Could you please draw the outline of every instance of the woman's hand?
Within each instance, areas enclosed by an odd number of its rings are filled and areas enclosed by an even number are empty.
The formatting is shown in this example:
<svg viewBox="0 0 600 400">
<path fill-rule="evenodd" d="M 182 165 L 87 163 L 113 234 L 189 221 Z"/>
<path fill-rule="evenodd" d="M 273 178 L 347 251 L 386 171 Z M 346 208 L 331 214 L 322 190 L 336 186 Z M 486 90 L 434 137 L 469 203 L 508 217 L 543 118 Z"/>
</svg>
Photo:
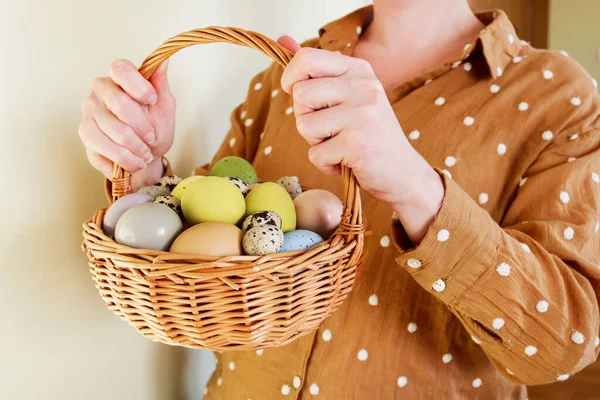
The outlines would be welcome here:
<svg viewBox="0 0 600 400">
<path fill-rule="evenodd" d="M 174 136 L 176 102 L 169 88 L 167 77 L 167 63 L 162 64 L 148 82 L 130 61 L 118 60 L 112 64 L 109 77 L 96 78 L 92 85 L 92 92 L 82 103 L 82 119 L 79 128 L 79 135 L 86 148 L 88 158 L 91 164 L 108 178 L 112 178 L 112 167 L 114 162 L 128 171 L 135 172 L 132 179 L 140 186 L 152 183 L 161 177 L 163 168 L 161 158 L 171 147 Z"/>
<path fill-rule="evenodd" d="M 325 174 L 339 174 L 341 165 L 352 168 L 360 186 L 376 199 L 388 203 L 395 209 L 413 243 L 421 240 L 441 203 L 444 191 L 441 179 L 435 171 L 412 147 L 406 138 L 381 84 L 367 61 L 319 49 L 301 48 L 289 37 L 282 37 L 279 42 L 296 54 L 282 76 L 282 88 L 293 97 L 298 132 L 310 143 L 309 160 Z"/>
</svg>

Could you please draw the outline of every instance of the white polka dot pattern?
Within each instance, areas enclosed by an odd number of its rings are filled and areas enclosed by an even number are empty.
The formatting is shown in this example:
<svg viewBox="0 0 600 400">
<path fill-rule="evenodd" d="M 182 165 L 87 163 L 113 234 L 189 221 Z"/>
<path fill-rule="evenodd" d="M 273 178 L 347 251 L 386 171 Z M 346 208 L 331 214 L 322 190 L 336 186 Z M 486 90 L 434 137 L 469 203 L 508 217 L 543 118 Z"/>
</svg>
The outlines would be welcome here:
<svg viewBox="0 0 600 400">
<path fill-rule="evenodd" d="M 441 106 L 445 104 L 446 103 L 446 99 L 443 97 L 439 97 L 435 100 L 434 104 L 437 106 Z"/>
<path fill-rule="evenodd" d="M 463 69 L 468 72 L 472 70 L 472 64 L 469 62 L 467 62 L 463 64 Z"/>
<path fill-rule="evenodd" d="M 279 92 L 279 90 L 278 89 L 274 89 L 271 93 L 271 97 L 273 98 L 276 97 Z"/>
<path fill-rule="evenodd" d="M 478 388 L 481 387 L 482 383 L 482 380 L 479 378 L 477 378 L 473 380 L 472 385 L 474 388 Z"/>
<path fill-rule="evenodd" d="M 443 168 L 442 173 L 445 175 L 449 178 L 452 179 L 452 175 L 448 170 L 444 169 Z"/>
<path fill-rule="evenodd" d="M 261 356 L 264 352 L 264 349 L 258 349 L 257 351 L 256 349 L 256 354 L 257 356 Z"/>
<path fill-rule="evenodd" d="M 503 262 L 497 266 L 496 270 L 498 274 L 504 277 L 506 277 L 510 275 L 511 269 L 512 267 L 506 263 Z"/>
<path fill-rule="evenodd" d="M 595 347 L 596 349 L 599 345 L 600 347 L 600 337 L 596 337 L 595 342 Z"/>
<path fill-rule="evenodd" d="M 497 153 L 500 155 L 504 155 L 506 152 L 507 148 L 505 144 L 501 143 L 497 145 Z"/>
<path fill-rule="evenodd" d="M 482 341 L 476 337 L 475 336 L 471 336 L 471 337 L 473 341 L 474 342 L 479 345 L 483 344 L 482 343 Z"/>
<path fill-rule="evenodd" d="M 407 260 L 407 264 L 410 268 L 415 269 L 416 269 L 420 268 L 422 264 L 420 260 L 413 258 L 411 258 Z"/>
<path fill-rule="evenodd" d="M 571 162 L 573 162 L 577 159 L 574 157 L 570 157 L 566 160 L 570 163 Z"/>
<path fill-rule="evenodd" d="M 377 295 L 375 294 L 373 294 L 369 297 L 368 302 L 371 306 L 377 306 L 379 303 L 379 299 Z"/>
<path fill-rule="evenodd" d="M 549 304 L 548 302 L 544 300 L 540 300 L 536 305 L 536 310 L 541 313 L 543 313 L 547 312 L 549 308 Z"/>
<path fill-rule="evenodd" d="M 512 63 L 520 63 L 522 61 L 522 57 L 518 56 L 514 56 L 512 61 L 514 62 Z"/>
<path fill-rule="evenodd" d="M 468 116 L 464 118 L 463 122 L 465 126 L 471 126 L 473 125 L 475 121 L 473 117 L 469 116 Z"/>
<path fill-rule="evenodd" d="M 557 378 L 558 381 L 565 381 L 569 378 L 569 374 L 562 374 L 564 375 L 559 375 Z"/>
<path fill-rule="evenodd" d="M 246 127 L 250 127 L 253 123 L 254 122 L 253 119 L 249 118 L 247 119 L 246 119 L 245 123 L 244 123 Z"/>
<path fill-rule="evenodd" d="M 570 99 L 571 104 L 575 106 L 577 106 L 581 105 L 582 102 L 580 98 L 578 97 L 574 97 Z"/>
<path fill-rule="evenodd" d="M 314 396 L 318 395 L 320 393 L 320 389 L 318 385 L 314 383 L 310 385 L 309 389 L 309 393 Z"/>
<path fill-rule="evenodd" d="M 594 183 L 600 183 L 600 175 L 598 173 L 594 172 L 592 172 L 591 177 Z"/>
<path fill-rule="evenodd" d="M 229 364 L 229 368 L 231 371 L 235 370 L 235 362 L 231 361 Z"/>
<path fill-rule="evenodd" d="M 457 159 L 456 158 L 452 156 L 447 156 L 449 157 L 446 157 L 444 162 L 447 167 L 451 167 L 455 165 L 457 161 Z"/>
<path fill-rule="evenodd" d="M 258 90 L 262 89 L 263 86 L 261 82 L 259 82 L 255 84 L 254 89 L 254 90 Z"/>
<path fill-rule="evenodd" d="M 448 353 L 447 353 L 442 356 L 442 360 L 444 364 L 447 364 L 451 362 L 453 358 L 452 354 Z"/>
<path fill-rule="evenodd" d="M 499 78 L 500 77 L 503 75 L 503 71 L 501 67 L 497 67 L 496 74 Z"/>
<path fill-rule="evenodd" d="M 240 115 L 241 119 L 245 119 L 247 115 L 247 111 L 245 110 L 243 110 Z"/>
<path fill-rule="evenodd" d="M 332 337 L 332 332 L 328 329 L 327 329 L 323 331 L 322 335 L 322 339 L 326 342 L 327 342 L 331 341 Z"/>
<path fill-rule="evenodd" d="M 513 36 L 510 32 L 508 35 L 508 41 L 510 45 L 514 44 L 515 40 L 514 34 Z"/>
<path fill-rule="evenodd" d="M 229 142 L 229 147 L 232 148 L 233 148 L 236 142 L 236 138 L 231 138 Z"/>
<path fill-rule="evenodd" d="M 574 134 L 572 135 L 571 135 L 569 139 L 571 140 L 575 140 L 579 138 L 579 134 Z"/>
<path fill-rule="evenodd" d="M 440 242 L 445 242 L 449 239 L 450 235 L 450 232 L 446 229 L 441 229 L 437 234 L 437 241 Z"/>
<path fill-rule="evenodd" d="M 568 193 L 564 191 L 562 191 L 559 196 L 560 200 L 563 204 L 568 204 L 570 200 L 570 197 Z"/>
<path fill-rule="evenodd" d="M 528 178 L 524 177 L 526 178 L 522 178 L 519 183 L 519 187 L 522 187 L 526 182 Z"/>
<path fill-rule="evenodd" d="M 457 68 L 461 63 L 461 61 L 457 61 L 452 64 L 452 68 Z"/>
<path fill-rule="evenodd" d="M 413 333 L 416 332 L 417 328 L 418 328 L 416 323 L 414 322 L 410 322 L 407 327 L 407 329 L 409 333 Z"/>
<path fill-rule="evenodd" d="M 221 386 L 222 384 L 222 379 L 220 376 L 217 380 L 217 386 Z"/>
<path fill-rule="evenodd" d="M 262 140 L 264 139 L 265 132 L 262 132 L 260 135 L 259 139 Z"/>
<path fill-rule="evenodd" d="M 480 193 L 478 197 L 478 201 L 480 205 L 483 205 L 487 203 L 489 198 L 487 193 Z"/>
<path fill-rule="evenodd" d="M 563 236 L 565 240 L 572 240 L 574 236 L 574 229 L 570 226 L 564 229 Z"/>
<path fill-rule="evenodd" d="M 592 82 L 593 86 L 597 89 L 598 87 L 598 83 L 596 79 L 592 78 Z"/>
<path fill-rule="evenodd" d="M 300 377 L 298 376 L 294 376 L 293 381 L 293 387 L 296 389 L 300 388 L 302 382 Z"/>
<path fill-rule="evenodd" d="M 360 35 L 362 32 L 362 28 L 361 26 L 357 26 L 356 29 L 357 34 Z"/>
<path fill-rule="evenodd" d="M 433 283 L 432 286 L 433 290 L 439 293 L 443 292 L 445 290 L 446 286 L 446 285 L 444 281 L 445 280 L 439 279 Z"/>
<path fill-rule="evenodd" d="M 367 350 L 366 349 L 362 349 L 357 353 L 357 357 L 359 361 L 365 361 L 367 360 L 369 355 Z"/>
<path fill-rule="evenodd" d="M 408 382 L 408 380 L 406 376 L 401 376 L 397 379 L 397 383 L 398 387 L 402 388 L 406 386 Z"/>
<path fill-rule="evenodd" d="M 285 114 L 288 115 L 292 114 L 293 110 L 293 107 L 291 106 L 289 107 L 285 110 Z"/>
<path fill-rule="evenodd" d="M 513 373 L 510 369 L 506 368 L 507 373 L 511 375 L 515 375 L 514 372 Z"/>
<path fill-rule="evenodd" d="M 385 247 L 389 247 L 391 241 L 389 236 L 385 235 L 380 240 L 380 245 L 385 248 Z"/>
<path fill-rule="evenodd" d="M 529 346 L 526 347 L 524 351 L 526 355 L 531 357 L 537 353 L 538 349 L 534 346 L 529 345 Z"/>
<path fill-rule="evenodd" d="M 205 387 L 203 391 L 204 396 L 206 396 L 208 393 L 208 387 Z"/>
<path fill-rule="evenodd" d="M 545 69 L 543 71 L 543 78 L 547 80 L 548 80 L 552 79 L 554 75 L 552 71 Z"/>
<path fill-rule="evenodd" d="M 553 134 L 550 130 L 546 130 L 548 131 L 543 132 L 542 137 L 542 139 L 548 141 L 552 140 L 553 136 Z"/>
<path fill-rule="evenodd" d="M 494 94 L 498 93 L 500 90 L 500 86 L 496 84 L 492 84 L 490 87 L 490 92 Z"/>
<path fill-rule="evenodd" d="M 531 253 L 531 249 L 530 248 L 527 244 L 520 242 L 519 244 L 520 246 L 525 252 L 530 253 Z"/>
<path fill-rule="evenodd" d="M 574 331 L 571 336 L 571 340 L 576 344 L 582 344 L 584 343 L 585 339 L 584 335 L 580 332 L 578 331 Z"/>
<path fill-rule="evenodd" d="M 264 149 L 264 154 L 266 155 L 270 155 L 272 151 L 272 146 L 266 146 Z"/>
<path fill-rule="evenodd" d="M 495 318 L 492 323 L 492 327 L 497 330 L 501 329 L 505 324 L 505 320 L 501 318 Z"/>
<path fill-rule="evenodd" d="M 420 135 L 420 132 L 418 130 L 414 130 L 410 132 L 408 137 L 409 137 L 410 140 L 415 140 L 419 139 Z"/>
<path fill-rule="evenodd" d="M 519 111 L 527 111 L 529 108 L 529 104 L 525 102 L 520 102 L 518 106 Z"/>
<path fill-rule="evenodd" d="M 432 82 L 434 80 L 431 79 L 429 79 L 425 81 L 424 84 L 425 85 L 426 85 Z"/>
<path fill-rule="evenodd" d="M 290 386 L 286 385 L 283 385 L 281 389 L 281 393 L 284 395 L 289 395 L 291 393 L 291 389 Z"/>
<path fill-rule="evenodd" d="M 562 50 L 560 51 L 559 52 L 559 53 L 567 57 L 569 56 L 567 52 L 563 50 Z"/>
</svg>

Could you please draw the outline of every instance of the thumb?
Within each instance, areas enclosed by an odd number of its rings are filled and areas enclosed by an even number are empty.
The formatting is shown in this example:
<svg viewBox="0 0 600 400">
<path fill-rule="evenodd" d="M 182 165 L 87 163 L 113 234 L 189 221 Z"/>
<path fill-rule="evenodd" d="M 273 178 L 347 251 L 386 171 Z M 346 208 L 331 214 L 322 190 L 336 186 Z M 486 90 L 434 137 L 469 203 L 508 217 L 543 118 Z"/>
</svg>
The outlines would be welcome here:
<svg viewBox="0 0 600 400">
<path fill-rule="evenodd" d="M 169 60 L 165 60 L 150 78 L 150 82 L 154 87 L 157 93 L 158 97 L 156 105 L 162 108 L 169 108 L 174 106 L 175 100 L 170 88 L 168 81 L 168 68 Z"/>
<path fill-rule="evenodd" d="M 287 35 L 282 35 L 277 41 L 280 45 L 289 50 L 293 53 L 295 54 L 301 47 L 293 38 Z"/>
</svg>

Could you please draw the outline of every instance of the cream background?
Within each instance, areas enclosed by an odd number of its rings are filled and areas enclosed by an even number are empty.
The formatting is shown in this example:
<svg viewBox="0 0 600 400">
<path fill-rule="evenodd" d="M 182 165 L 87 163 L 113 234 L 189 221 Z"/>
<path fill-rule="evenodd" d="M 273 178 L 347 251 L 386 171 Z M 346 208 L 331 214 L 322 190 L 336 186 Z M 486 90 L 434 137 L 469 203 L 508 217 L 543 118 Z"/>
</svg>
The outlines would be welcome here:
<svg viewBox="0 0 600 400">
<path fill-rule="evenodd" d="M 232 25 L 256 30 L 273 37 L 286 32 L 300 40 L 315 36 L 319 26 L 365 4 L 364 0 L 312 0 L 292 1 L 270 0 L 204 0 L 174 1 L 106 0 L 99 2 L 67 0 L 0 0 L 0 169 L 1 207 L 0 238 L 0 399 L 55 399 L 150 400 L 199 398 L 204 380 L 211 368 L 211 354 L 181 350 L 147 341 L 107 310 L 93 286 L 81 245 L 81 223 L 106 204 L 100 176 L 88 165 L 77 135 L 81 100 L 88 94 L 93 77 L 107 74 L 112 59 L 128 58 L 138 63 L 163 40 L 183 30 L 212 25 Z M 224 45 L 210 45 L 187 50 L 177 55 L 171 64 L 170 76 L 179 104 L 176 142 L 169 155 L 178 174 L 187 175 L 194 165 L 208 161 L 227 131 L 229 111 L 242 101 L 250 78 L 270 63 L 266 57 L 247 49 Z"/>
<path fill-rule="evenodd" d="M 596 59 L 596 55 L 600 46 L 600 1 L 596 0 L 550 0 L 549 49 L 566 50 L 571 57 L 577 61 L 600 83 L 600 64 Z"/>
</svg>

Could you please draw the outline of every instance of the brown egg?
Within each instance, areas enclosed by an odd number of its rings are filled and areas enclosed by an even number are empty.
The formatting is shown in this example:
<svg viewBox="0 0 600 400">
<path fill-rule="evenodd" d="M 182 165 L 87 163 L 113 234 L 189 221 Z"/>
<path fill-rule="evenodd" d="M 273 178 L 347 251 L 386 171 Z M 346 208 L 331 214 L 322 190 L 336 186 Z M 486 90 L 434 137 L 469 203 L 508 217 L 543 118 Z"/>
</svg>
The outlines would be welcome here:
<svg viewBox="0 0 600 400">
<path fill-rule="evenodd" d="M 242 242 L 243 232 L 235 225 L 223 222 L 205 222 L 193 226 L 186 230 L 176 238 L 171 247 L 169 252 L 189 254 L 196 254 L 223 257 L 243 254 Z"/>
<path fill-rule="evenodd" d="M 329 238 L 333 234 L 340 224 L 343 207 L 341 200 L 335 195 L 328 191 L 320 189 L 311 189 L 297 196 L 294 200 L 297 218 L 297 229 L 303 229 L 318 233 L 325 239 Z"/>
</svg>

